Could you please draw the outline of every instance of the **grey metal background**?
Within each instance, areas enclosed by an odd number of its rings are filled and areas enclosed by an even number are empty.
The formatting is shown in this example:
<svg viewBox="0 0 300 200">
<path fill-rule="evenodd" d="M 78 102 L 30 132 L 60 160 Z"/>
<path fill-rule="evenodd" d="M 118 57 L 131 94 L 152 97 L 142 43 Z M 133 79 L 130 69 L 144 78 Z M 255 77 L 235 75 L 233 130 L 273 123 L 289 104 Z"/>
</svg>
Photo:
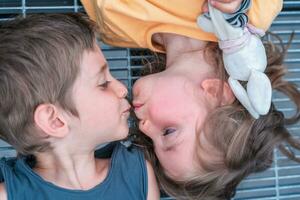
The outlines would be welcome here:
<svg viewBox="0 0 300 200">
<path fill-rule="evenodd" d="M 272 168 L 262 173 L 252 175 L 243 181 L 239 187 L 235 200 L 300 200 L 300 165 L 287 159 L 275 149 L 275 161 Z M 292 31 L 296 32 L 296 36 L 285 60 L 289 73 L 284 79 L 295 82 L 300 87 L 300 0 L 284 0 L 284 8 L 272 25 L 271 30 L 281 36 L 286 44 Z M 82 4 L 77 0 L 0 0 L 0 22 L 11 19 L 18 15 L 25 16 L 30 13 L 55 12 L 83 12 Z M 105 45 L 102 45 L 102 49 L 109 63 L 111 70 L 114 75 L 131 89 L 133 83 L 139 76 L 142 65 L 142 58 L 147 55 L 147 51 L 139 49 L 116 48 Z M 273 100 L 278 108 L 287 115 L 291 115 L 294 111 L 294 106 L 286 97 L 278 93 L 274 93 Z M 0 140 L 0 157 L 5 156 L 14 156 L 15 152 L 9 145 Z M 296 137 L 300 138 L 300 124 L 288 128 Z M 296 152 L 299 156 L 300 152 Z"/>
</svg>

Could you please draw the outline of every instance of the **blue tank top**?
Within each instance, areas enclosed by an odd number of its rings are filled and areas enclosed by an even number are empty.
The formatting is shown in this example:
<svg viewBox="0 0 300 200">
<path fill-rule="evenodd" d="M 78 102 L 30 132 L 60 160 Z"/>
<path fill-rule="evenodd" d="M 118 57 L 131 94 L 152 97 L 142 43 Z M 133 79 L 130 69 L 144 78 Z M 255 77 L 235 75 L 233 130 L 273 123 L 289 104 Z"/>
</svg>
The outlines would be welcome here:
<svg viewBox="0 0 300 200">
<path fill-rule="evenodd" d="M 127 148 L 121 144 L 119 142 L 113 146 L 111 156 L 111 162 L 108 174 L 105 180 L 90 190 L 72 190 L 59 187 L 43 179 L 31 169 L 26 158 L 10 159 L 2 158 L 0 162 L 0 181 L 4 181 L 8 196 L 8 200 L 71 200 L 98 200 L 141 200 L 146 199 L 148 190 L 147 170 L 143 153 L 135 147 Z M 110 149 L 106 148 L 104 154 L 108 158 Z M 99 157 L 96 151 L 96 157 Z"/>
</svg>

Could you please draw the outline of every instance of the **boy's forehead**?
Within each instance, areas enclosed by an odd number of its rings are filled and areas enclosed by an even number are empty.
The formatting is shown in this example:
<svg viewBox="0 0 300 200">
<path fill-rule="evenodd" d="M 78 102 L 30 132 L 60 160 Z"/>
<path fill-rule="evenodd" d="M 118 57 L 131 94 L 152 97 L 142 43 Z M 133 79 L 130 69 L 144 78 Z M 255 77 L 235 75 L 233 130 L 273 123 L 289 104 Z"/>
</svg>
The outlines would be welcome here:
<svg viewBox="0 0 300 200">
<path fill-rule="evenodd" d="M 95 74 L 99 75 L 99 74 L 104 72 L 106 70 L 107 66 L 107 62 L 101 50 L 97 47 L 92 50 L 85 50 L 83 56 L 81 66 L 82 66 L 82 70 L 87 72 L 92 75 Z"/>
<path fill-rule="evenodd" d="M 92 82 L 102 76 L 107 68 L 107 62 L 100 49 L 97 49 L 95 48 L 91 50 L 85 50 L 82 57 L 80 66 L 79 79 L 81 79 L 81 81 L 88 82 L 92 81 Z"/>
</svg>

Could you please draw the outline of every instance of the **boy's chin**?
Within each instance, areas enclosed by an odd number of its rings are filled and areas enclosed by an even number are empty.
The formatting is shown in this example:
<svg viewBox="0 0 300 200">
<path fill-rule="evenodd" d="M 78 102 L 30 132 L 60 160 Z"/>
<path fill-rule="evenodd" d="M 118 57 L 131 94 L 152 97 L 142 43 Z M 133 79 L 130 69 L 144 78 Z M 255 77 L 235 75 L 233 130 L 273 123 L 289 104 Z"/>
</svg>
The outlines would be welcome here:
<svg viewBox="0 0 300 200">
<path fill-rule="evenodd" d="M 122 140 L 128 137 L 129 131 L 129 127 L 127 126 L 123 128 L 121 129 L 123 130 L 120 130 L 117 136 L 117 139 L 115 140 Z"/>
</svg>

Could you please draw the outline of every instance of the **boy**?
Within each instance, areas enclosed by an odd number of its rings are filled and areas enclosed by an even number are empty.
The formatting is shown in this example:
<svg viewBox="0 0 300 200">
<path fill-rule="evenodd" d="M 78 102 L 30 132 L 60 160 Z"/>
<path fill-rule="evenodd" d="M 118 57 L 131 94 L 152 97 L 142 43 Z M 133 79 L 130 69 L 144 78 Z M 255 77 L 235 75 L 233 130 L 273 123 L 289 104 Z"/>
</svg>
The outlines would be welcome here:
<svg viewBox="0 0 300 200">
<path fill-rule="evenodd" d="M 145 163 L 142 153 L 134 148 L 130 151 L 117 142 L 110 159 L 103 159 L 95 158 L 94 153 L 95 148 L 100 144 L 124 139 L 128 134 L 127 120 L 129 116 L 130 105 L 126 100 L 127 90 L 121 83 L 111 76 L 105 58 L 96 43 L 95 33 L 96 29 L 95 25 L 86 18 L 78 14 L 51 14 L 49 15 L 33 15 L 24 19 L 19 18 L 3 25 L 0 30 L 0 99 L 0 116 L 1 138 L 12 145 L 20 155 L 17 159 L 10 160 L 2 159 L 0 163 L 1 175 L 3 182 L 0 187 L 0 199 L 159 199 L 158 191 L 153 171 L 150 165 Z"/>
</svg>

